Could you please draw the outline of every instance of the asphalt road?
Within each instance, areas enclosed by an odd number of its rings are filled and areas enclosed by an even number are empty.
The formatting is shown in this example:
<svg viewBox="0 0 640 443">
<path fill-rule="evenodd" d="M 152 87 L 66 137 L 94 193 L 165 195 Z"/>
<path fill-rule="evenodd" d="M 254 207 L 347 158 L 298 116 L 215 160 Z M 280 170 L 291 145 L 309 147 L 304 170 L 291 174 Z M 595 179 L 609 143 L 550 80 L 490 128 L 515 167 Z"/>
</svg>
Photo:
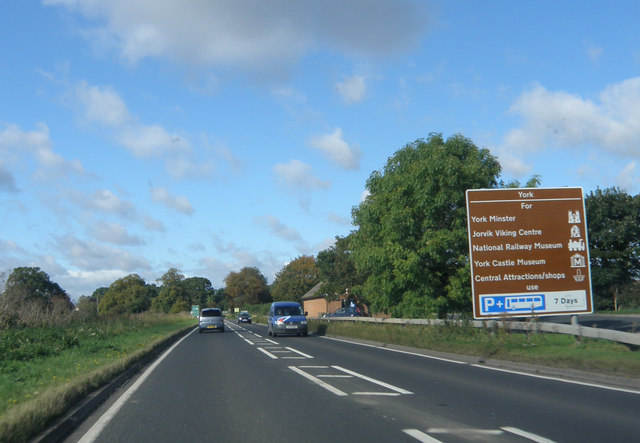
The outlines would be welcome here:
<svg viewBox="0 0 640 443">
<path fill-rule="evenodd" d="M 70 436 L 66 441 L 133 442 L 232 441 L 315 442 L 391 441 L 456 442 L 461 441 L 522 442 L 529 441 L 584 442 L 637 441 L 640 431 L 640 390 L 613 389 L 495 370 L 468 361 L 444 360 L 431 356 L 357 344 L 318 336 L 267 338 L 265 326 L 227 324 L 227 333 L 190 333 L 137 379 L 126 385 Z"/>
</svg>

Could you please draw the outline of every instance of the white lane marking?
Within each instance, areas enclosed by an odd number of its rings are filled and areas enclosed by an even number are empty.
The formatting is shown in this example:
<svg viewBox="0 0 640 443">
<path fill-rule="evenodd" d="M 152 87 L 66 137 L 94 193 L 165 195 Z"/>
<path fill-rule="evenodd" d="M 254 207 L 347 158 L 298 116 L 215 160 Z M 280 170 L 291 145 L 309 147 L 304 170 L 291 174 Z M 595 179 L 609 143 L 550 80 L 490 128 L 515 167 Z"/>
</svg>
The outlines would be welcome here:
<svg viewBox="0 0 640 443">
<path fill-rule="evenodd" d="M 403 429 L 403 432 L 421 442 L 426 443 L 440 443 L 440 440 L 438 440 L 416 429 Z"/>
<path fill-rule="evenodd" d="M 251 345 L 255 345 L 255 344 L 246 338 L 242 337 L 244 341 Z"/>
<path fill-rule="evenodd" d="M 440 357 L 438 357 L 407 351 L 384 347 L 379 346 L 351 341 L 349 340 L 339 339 L 332 337 L 321 336 L 320 338 L 353 344 L 366 347 L 370 347 L 386 351 L 394 352 L 416 356 L 431 359 L 443 361 L 458 364 L 467 364 L 466 362 Z"/>
<path fill-rule="evenodd" d="M 316 377 L 321 378 L 353 378 L 353 376 L 351 375 L 346 375 L 334 374 L 336 375 L 330 374 L 326 374 L 328 375 L 319 375 Z"/>
<path fill-rule="evenodd" d="M 466 362 L 416 353 L 368 344 L 362 343 L 330 337 L 320 336 L 320 338 L 353 344 L 366 347 L 370 347 L 382 350 L 406 354 L 429 359 L 439 360 L 456 364 L 468 365 L 474 367 L 503 372 L 525 376 L 545 379 L 574 384 L 603 389 L 640 395 L 640 390 L 636 390 L 628 388 L 623 388 L 598 384 L 583 382 L 572 380 L 518 371 L 491 367 L 478 364 L 470 364 Z"/>
<path fill-rule="evenodd" d="M 400 393 L 392 392 L 352 392 L 351 395 L 356 395 L 377 396 L 398 396 L 402 395 Z"/>
<path fill-rule="evenodd" d="M 160 363 L 184 340 L 198 329 L 194 329 L 191 333 L 187 334 L 173 345 L 166 351 L 152 364 L 142 374 L 125 392 L 98 420 L 82 437 L 79 441 L 81 443 L 89 443 L 93 442 L 98 438 L 100 434 L 113 418 L 129 399 L 151 374 Z"/>
<path fill-rule="evenodd" d="M 279 358 L 263 348 L 259 347 L 257 349 L 262 352 L 268 356 L 273 359 L 277 359 Z"/>
<path fill-rule="evenodd" d="M 324 388 L 338 396 L 347 396 L 348 394 L 332 386 L 317 378 L 294 366 L 288 366 L 293 371 Z"/>
<path fill-rule="evenodd" d="M 526 431 L 517 428 L 511 427 L 502 427 L 501 429 L 507 432 L 512 433 L 539 443 L 555 443 L 554 441 Z"/>
<path fill-rule="evenodd" d="M 302 366 L 299 366 L 299 368 L 312 369 L 328 369 L 329 367 L 330 366 L 314 365 L 306 365 Z"/>
<path fill-rule="evenodd" d="M 290 347 L 286 347 L 288 350 L 298 354 L 306 358 L 313 359 L 314 357 L 310 355 L 304 353 L 295 349 Z"/>
<path fill-rule="evenodd" d="M 564 379 L 555 377 L 529 373 L 493 367 L 485 366 L 478 364 L 471 364 L 470 366 L 494 371 L 503 372 L 525 376 L 573 384 L 585 386 L 616 391 L 640 395 L 640 391 L 631 389 L 602 385 L 593 383 L 583 382 L 575 380 Z"/>
<path fill-rule="evenodd" d="M 274 344 L 278 345 L 279 343 L 275 341 L 268 338 L 264 338 L 264 340 L 273 344 Z"/>
<path fill-rule="evenodd" d="M 341 367 L 334 365 L 332 367 L 336 369 L 368 381 L 370 382 L 402 394 L 413 394 L 412 392 L 389 384 L 358 373 Z"/>
<path fill-rule="evenodd" d="M 430 428 L 426 431 L 430 433 L 441 434 L 449 434 L 466 435 L 470 434 L 491 435 L 499 435 L 503 434 L 503 431 L 499 429 L 485 429 L 463 428 Z"/>
</svg>

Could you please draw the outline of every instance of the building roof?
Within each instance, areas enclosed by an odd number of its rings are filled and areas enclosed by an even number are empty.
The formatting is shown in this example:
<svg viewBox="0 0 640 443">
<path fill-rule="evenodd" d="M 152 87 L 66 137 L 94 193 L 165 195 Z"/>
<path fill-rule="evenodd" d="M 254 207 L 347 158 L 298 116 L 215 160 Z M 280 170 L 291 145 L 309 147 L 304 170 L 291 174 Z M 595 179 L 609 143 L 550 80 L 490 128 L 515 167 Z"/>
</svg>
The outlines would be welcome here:
<svg viewBox="0 0 640 443">
<path fill-rule="evenodd" d="M 317 284 L 305 294 L 301 297 L 301 300 L 310 300 L 319 298 L 323 298 L 327 295 L 319 292 L 323 282 L 321 282 Z"/>
</svg>

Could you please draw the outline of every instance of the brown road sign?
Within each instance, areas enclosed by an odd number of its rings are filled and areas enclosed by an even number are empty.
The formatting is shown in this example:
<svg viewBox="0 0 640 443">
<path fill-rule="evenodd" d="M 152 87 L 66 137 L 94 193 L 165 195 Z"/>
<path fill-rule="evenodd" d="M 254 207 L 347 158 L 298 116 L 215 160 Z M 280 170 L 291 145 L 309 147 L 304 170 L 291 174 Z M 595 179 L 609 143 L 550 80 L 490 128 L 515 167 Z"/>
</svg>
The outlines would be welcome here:
<svg viewBox="0 0 640 443">
<path fill-rule="evenodd" d="M 499 189 L 467 190 L 467 209 L 474 317 L 478 319 L 509 316 L 516 317 L 568 314 L 583 314 L 593 312 L 586 219 L 582 188 L 536 188 L 514 189 Z"/>
</svg>

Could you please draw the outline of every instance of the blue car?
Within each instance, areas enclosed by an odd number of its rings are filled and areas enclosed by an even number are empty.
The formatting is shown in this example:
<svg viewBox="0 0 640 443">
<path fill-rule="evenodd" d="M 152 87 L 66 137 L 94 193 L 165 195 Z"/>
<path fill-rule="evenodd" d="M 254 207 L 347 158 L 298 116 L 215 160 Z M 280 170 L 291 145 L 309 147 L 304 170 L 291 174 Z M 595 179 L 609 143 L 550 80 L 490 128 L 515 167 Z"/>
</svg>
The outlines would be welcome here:
<svg viewBox="0 0 640 443">
<path fill-rule="evenodd" d="M 278 335 L 291 334 L 306 336 L 308 335 L 308 326 L 306 317 L 300 304 L 296 302 L 273 302 L 270 308 L 268 318 L 267 332 L 269 336 L 277 337 Z"/>
<path fill-rule="evenodd" d="M 360 309 L 356 307 L 347 307 L 345 308 L 341 308 L 332 313 L 325 314 L 324 317 L 357 317 L 362 316 Z"/>
</svg>

